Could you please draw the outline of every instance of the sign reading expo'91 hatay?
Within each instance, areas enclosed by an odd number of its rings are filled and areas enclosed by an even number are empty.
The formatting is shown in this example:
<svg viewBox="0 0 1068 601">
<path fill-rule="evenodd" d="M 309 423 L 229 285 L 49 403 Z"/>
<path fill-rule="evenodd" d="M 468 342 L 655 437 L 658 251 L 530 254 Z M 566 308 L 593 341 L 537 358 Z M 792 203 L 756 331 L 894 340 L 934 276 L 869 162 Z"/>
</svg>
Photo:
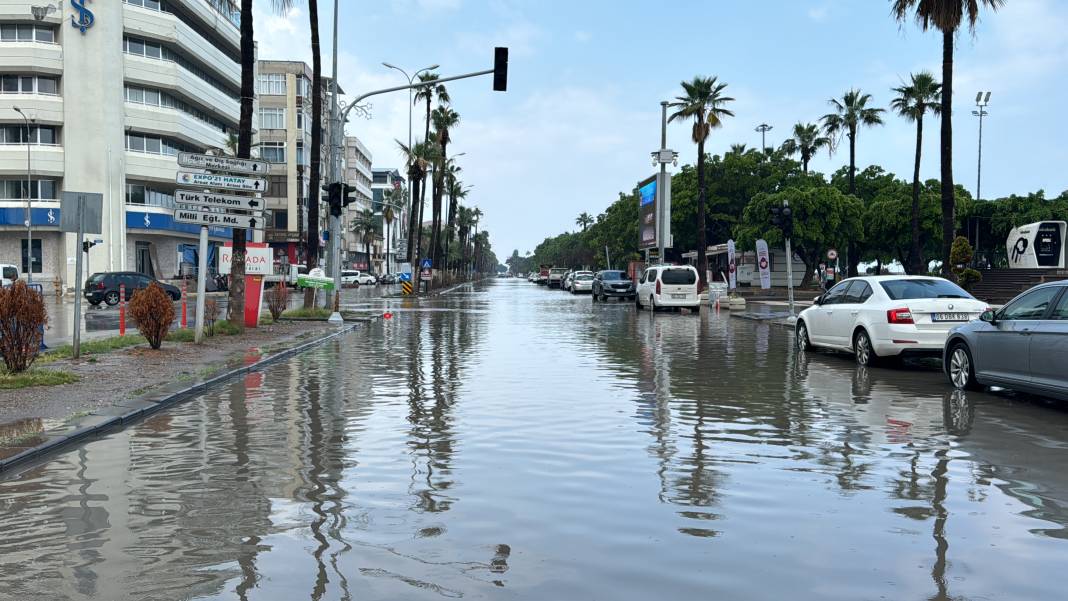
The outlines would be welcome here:
<svg viewBox="0 0 1068 601">
<path fill-rule="evenodd" d="M 175 178 L 177 183 L 198 188 L 212 188 L 251 192 L 263 192 L 266 188 L 266 180 L 261 178 L 253 178 L 241 176 L 224 175 L 178 171 Z"/>
</svg>

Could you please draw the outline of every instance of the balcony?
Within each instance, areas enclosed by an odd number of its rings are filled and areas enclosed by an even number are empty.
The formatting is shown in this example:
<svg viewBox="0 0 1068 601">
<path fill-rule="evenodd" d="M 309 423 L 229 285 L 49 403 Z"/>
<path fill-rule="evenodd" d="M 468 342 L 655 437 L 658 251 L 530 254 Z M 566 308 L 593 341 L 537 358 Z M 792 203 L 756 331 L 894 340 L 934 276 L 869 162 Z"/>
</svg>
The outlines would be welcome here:
<svg viewBox="0 0 1068 601">
<path fill-rule="evenodd" d="M 241 83 L 241 69 L 240 64 L 221 51 L 173 14 L 135 6 L 123 3 L 123 25 L 126 32 L 153 40 L 168 43 L 179 48 L 186 53 L 213 69 L 220 80 L 224 80 L 238 88 Z"/>
<path fill-rule="evenodd" d="M 2 42 L 3 52 L 0 52 L 0 71 L 9 72 L 31 72 L 45 74 L 61 74 L 63 70 L 63 60 L 62 47 L 58 44 L 38 42 Z"/>
<path fill-rule="evenodd" d="M 64 175 L 64 151 L 61 145 L 32 145 L 30 151 L 30 160 L 31 170 L 34 175 L 61 179 Z M 25 176 L 27 168 L 27 156 L 26 145 L 14 144 L 12 145 L 0 145 L 0 175 L 5 177 L 12 176 Z"/>
<path fill-rule="evenodd" d="M 226 148 L 227 136 L 217 128 L 177 109 L 150 106 L 127 102 L 125 106 L 127 126 L 140 133 L 148 133 L 176 138 L 190 145 L 203 148 Z"/>
<path fill-rule="evenodd" d="M 177 169 L 177 158 L 169 155 L 159 155 L 127 151 L 125 155 L 126 163 L 126 178 L 130 180 L 164 183 L 174 186 Z"/>
<path fill-rule="evenodd" d="M 223 93 L 203 80 L 173 62 L 124 54 L 126 82 L 173 91 L 184 98 L 192 100 L 211 111 L 227 116 L 226 121 L 237 121 L 239 117 L 239 101 Z"/>
<path fill-rule="evenodd" d="M 61 125 L 64 121 L 63 104 L 62 96 L 55 95 L 30 94 L 1 93 L 0 100 L 0 122 L 7 123 L 23 123 L 23 116 L 12 109 L 17 105 L 31 118 L 36 119 L 36 123 L 43 124 Z"/>
<path fill-rule="evenodd" d="M 175 4 L 181 6 L 186 12 L 196 19 L 204 26 L 216 32 L 235 47 L 240 48 L 240 32 L 238 26 L 221 14 L 205 0 L 171 0 Z"/>
</svg>

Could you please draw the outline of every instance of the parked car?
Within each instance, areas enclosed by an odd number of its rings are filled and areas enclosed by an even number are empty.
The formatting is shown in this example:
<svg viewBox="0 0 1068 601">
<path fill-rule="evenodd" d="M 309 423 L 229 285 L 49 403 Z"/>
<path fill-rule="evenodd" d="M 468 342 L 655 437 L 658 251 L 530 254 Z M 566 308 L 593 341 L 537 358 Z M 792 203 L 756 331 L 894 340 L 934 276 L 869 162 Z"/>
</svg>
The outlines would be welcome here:
<svg viewBox="0 0 1068 601">
<path fill-rule="evenodd" d="M 390 285 L 398 283 L 398 276 L 395 274 L 384 274 L 379 278 L 378 283 L 384 285 Z"/>
<path fill-rule="evenodd" d="M 9 264 L 0 264 L 0 284 L 4 287 L 12 285 L 15 280 L 19 279 L 19 271 L 17 266 Z"/>
<path fill-rule="evenodd" d="M 374 285 L 378 283 L 377 279 L 372 273 L 356 270 L 343 270 L 341 273 L 341 282 L 342 286 L 361 285 Z"/>
<path fill-rule="evenodd" d="M 698 272 L 694 267 L 687 265 L 660 265 L 647 268 L 638 281 L 635 303 L 638 310 L 647 307 L 655 311 L 662 308 L 687 308 L 697 312 L 701 306 L 698 291 Z"/>
<path fill-rule="evenodd" d="M 161 282 L 150 276 L 136 272 L 103 272 L 94 274 L 85 282 L 83 296 L 92 306 L 97 306 L 102 302 L 110 306 L 118 305 L 120 298 L 120 285 L 125 284 L 126 300 L 130 300 L 136 291 L 146 289 L 151 283 L 155 282 L 159 284 L 172 300 L 176 301 L 181 298 L 181 291 L 175 286 Z"/>
<path fill-rule="evenodd" d="M 943 368 L 951 383 L 958 389 L 971 389 L 992 385 L 1068 400 L 1068 372 L 1066 360 L 1068 356 L 1068 280 L 1036 286 L 1018 296 L 999 310 L 988 309 L 981 314 L 979 319 L 952 329 L 944 345 Z"/>
<path fill-rule="evenodd" d="M 939 277 L 917 276 L 870 276 L 844 280 L 816 299 L 813 306 L 801 312 L 795 325 L 796 343 L 799 350 L 815 347 L 851 352 L 860 366 L 874 365 L 882 359 L 918 355 L 941 355 L 951 328 L 977 318 L 988 307 L 954 283 Z"/>
<path fill-rule="evenodd" d="M 570 290 L 571 282 L 576 272 L 574 271 L 569 271 L 562 277 L 561 289 L 569 291 Z"/>
<path fill-rule="evenodd" d="M 537 285 L 548 285 L 548 277 L 552 266 L 545 265 L 541 265 L 534 281 Z"/>
<path fill-rule="evenodd" d="M 572 274 L 570 284 L 567 289 L 573 294 L 576 294 L 591 291 L 594 278 L 593 272 L 587 271 L 577 271 Z"/>
<path fill-rule="evenodd" d="M 546 283 L 549 288 L 561 288 L 563 278 L 569 270 L 568 268 L 553 268 L 549 270 Z"/>
<path fill-rule="evenodd" d="M 628 300 L 633 300 L 636 294 L 635 283 L 626 271 L 616 270 L 602 270 L 595 274 L 591 283 L 592 299 L 595 303 L 599 300 L 606 301 L 610 298 L 622 298 Z"/>
</svg>

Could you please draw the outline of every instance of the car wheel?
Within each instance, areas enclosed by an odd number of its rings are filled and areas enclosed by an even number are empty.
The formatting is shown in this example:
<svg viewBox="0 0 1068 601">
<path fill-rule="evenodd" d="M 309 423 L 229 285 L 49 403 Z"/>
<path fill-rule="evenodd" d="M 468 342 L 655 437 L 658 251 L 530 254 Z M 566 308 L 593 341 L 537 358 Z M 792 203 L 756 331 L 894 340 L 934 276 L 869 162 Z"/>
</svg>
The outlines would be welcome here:
<svg viewBox="0 0 1068 601">
<path fill-rule="evenodd" d="M 854 336 L 854 354 L 857 364 L 863 367 L 870 367 L 878 364 L 879 358 L 873 349 L 870 337 L 865 330 L 861 330 Z"/>
<path fill-rule="evenodd" d="M 105 294 L 104 298 L 104 302 L 109 306 L 116 306 L 119 302 L 119 293 L 116 291 L 110 291 Z"/>
<path fill-rule="evenodd" d="M 656 304 L 655 297 L 651 295 L 649 298 L 649 302 L 648 304 L 651 311 L 655 313 L 658 309 L 657 305 Z"/>
<path fill-rule="evenodd" d="M 966 344 L 961 341 L 954 345 L 949 354 L 948 364 L 946 367 L 946 373 L 954 387 L 961 390 L 975 390 L 979 388 L 978 384 L 975 379 L 974 370 L 974 364 L 969 350 Z"/>
<path fill-rule="evenodd" d="M 591 298 L 593 303 L 596 303 L 597 301 L 598 300 L 596 291 L 591 291 Z"/>
<path fill-rule="evenodd" d="M 799 321 L 795 330 L 795 342 L 798 351 L 803 352 L 809 350 L 811 347 L 807 330 L 807 326 L 803 321 Z"/>
<path fill-rule="evenodd" d="M 636 310 L 639 311 L 643 310 L 643 307 L 638 296 L 636 296 L 633 298 Z"/>
</svg>

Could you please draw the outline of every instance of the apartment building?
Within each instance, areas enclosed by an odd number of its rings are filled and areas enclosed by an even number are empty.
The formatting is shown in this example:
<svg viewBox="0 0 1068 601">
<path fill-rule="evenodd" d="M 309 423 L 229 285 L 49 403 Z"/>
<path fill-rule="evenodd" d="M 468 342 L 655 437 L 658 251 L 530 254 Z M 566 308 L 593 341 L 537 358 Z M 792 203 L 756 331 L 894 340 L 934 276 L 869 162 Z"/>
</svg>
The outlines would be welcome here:
<svg viewBox="0 0 1068 601">
<path fill-rule="evenodd" d="M 0 0 L 0 262 L 14 263 L 46 285 L 73 286 L 76 237 L 59 232 L 60 199 L 64 191 L 95 192 L 103 194 L 103 232 L 88 239 L 101 241 L 88 252 L 89 271 L 134 270 L 162 278 L 173 278 L 196 263 L 198 226 L 175 223 L 173 217 L 177 152 L 223 150 L 238 126 L 241 71 L 238 14 L 223 0 L 132 0 L 86 3 L 84 10 L 70 3 Z M 230 229 L 214 227 L 209 232 L 213 248 L 231 238 Z M 33 239 L 27 242 L 27 222 Z"/>
<path fill-rule="evenodd" d="M 383 268 L 381 215 L 380 208 L 373 206 L 371 185 L 372 171 L 372 154 L 356 136 L 345 136 L 344 141 L 344 181 L 354 187 L 355 191 L 351 196 L 356 200 L 345 209 L 343 216 L 344 249 L 343 264 L 354 269 L 370 270 L 376 273 L 382 273 Z M 376 214 L 376 234 L 369 246 L 370 256 L 368 256 L 368 246 L 359 234 L 352 230 L 351 224 L 363 210 L 370 210 Z"/>
<path fill-rule="evenodd" d="M 391 224 L 383 224 L 383 238 L 389 242 L 384 242 L 383 264 L 388 273 L 394 273 L 403 259 L 404 251 L 403 243 L 407 237 L 407 210 L 406 203 L 400 199 L 392 198 L 391 194 L 402 189 L 406 183 L 399 170 L 393 168 L 373 168 L 371 189 L 372 193 L 372 203 L 377 214 L 381 215 L 387 203 L 391 204 L 393 208 L 393 220 Z"/>
</svg>

